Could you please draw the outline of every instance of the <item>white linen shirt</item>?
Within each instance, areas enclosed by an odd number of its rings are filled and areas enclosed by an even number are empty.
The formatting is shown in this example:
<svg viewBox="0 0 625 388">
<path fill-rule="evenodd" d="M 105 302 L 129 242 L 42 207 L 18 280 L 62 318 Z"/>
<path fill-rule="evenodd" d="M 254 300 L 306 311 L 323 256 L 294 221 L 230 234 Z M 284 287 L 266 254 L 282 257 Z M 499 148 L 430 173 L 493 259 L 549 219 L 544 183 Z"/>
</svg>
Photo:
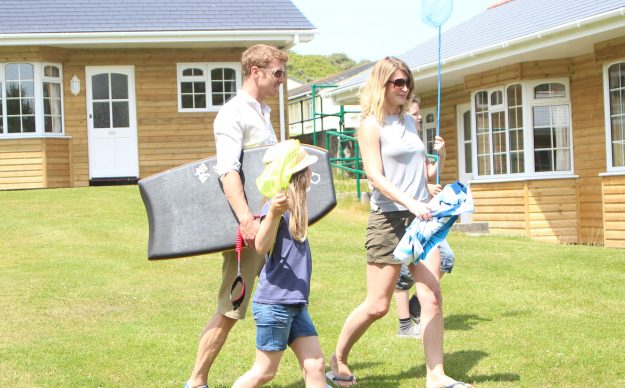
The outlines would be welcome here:
<svg viewBox="0 0 625 388">
<path fill-rule="evenodd" d="M 240 89 L 235 96 L 231 99 L 220 109 L 214 122 L 214 131 L 216 146 L 217 163 L 214 170 L 220 177 L 231 171 L 240 171 L 240 158 L 242 149 L 263 145 L 275 144 L 277 140 L 270 118 L 271 109 L 264 103 L 260 103 L 244 90 Z"/>
</svg>

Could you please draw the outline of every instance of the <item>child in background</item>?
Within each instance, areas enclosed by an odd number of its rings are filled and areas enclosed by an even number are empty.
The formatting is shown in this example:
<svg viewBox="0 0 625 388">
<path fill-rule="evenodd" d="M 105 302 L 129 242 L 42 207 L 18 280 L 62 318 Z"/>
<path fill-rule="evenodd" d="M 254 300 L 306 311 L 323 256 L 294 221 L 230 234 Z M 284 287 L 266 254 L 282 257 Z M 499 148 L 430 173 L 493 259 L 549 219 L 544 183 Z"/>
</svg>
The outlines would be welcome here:
<svg viewBox="0 0 625 388">
<path fill-rule="evenodd" d="M 275 376 L 283 353 L 287 346 L 291 347 L 297 357 L 304 375 L 305 387 L 326 388 L 324 371 L 325 367 L 324 357 L 315 328 L 307 309 L 309 298 L 312 263 L 311 251 L 307 237 L 308 217 L 306 205 L 308 188 L 312 174 L 309 166 L 317 162 L 317 157 L 306 153 L 304 149 L 299 147 L 297 163 L 288 173 L 292 173 L 286 193 L 280 192 L 264 205 L 261 215 L 261 223 L 255 241 L 255 246 L 258 253 L 265 256 L 266 262 L 260 274 L 258 285 L 252 304 L 253 313 L 256 324 L 256 357 L 253 367 L 233 383 L 233 387 L 258 387 L 272 380 Z M 285 153 L 293 144 L 285 145 L 288 141 L 270 147 L 263 159 L 265 169 L 271 168 L 270 163 L 279 163 L 286 158 Z"/>
</svg>

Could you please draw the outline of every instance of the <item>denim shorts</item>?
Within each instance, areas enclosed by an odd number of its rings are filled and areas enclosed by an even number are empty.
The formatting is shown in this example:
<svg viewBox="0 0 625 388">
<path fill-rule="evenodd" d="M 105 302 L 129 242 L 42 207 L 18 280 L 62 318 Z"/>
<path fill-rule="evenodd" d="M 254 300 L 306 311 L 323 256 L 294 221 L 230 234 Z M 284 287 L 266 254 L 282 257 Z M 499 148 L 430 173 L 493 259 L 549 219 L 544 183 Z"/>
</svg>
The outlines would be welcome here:
<svg viewBox="0 0 625 388">
<path fill-rule="evenodd" d="M 297 337 L 318 336 L 305 304 L 290 305 L 280 304 L 267 304 L 252 302 L 252 309 L 256 326 L 256 349 L 263 351 L 284 351 Z"/>
<path fill-rule="evenodd" d="M 439 244 L 441 264 L 440 265 L 441 272 L 446 273 L 451 273 L 454 265 L 455 259 L 454 253 L 449 245 L 445 239 L 444 241 Z M 407 266 L 402 265 L 399 277 L 396 286 L 396 290 L 408 290 L 414 285 L 414 281 L 410 272 Z"/>
</svg>

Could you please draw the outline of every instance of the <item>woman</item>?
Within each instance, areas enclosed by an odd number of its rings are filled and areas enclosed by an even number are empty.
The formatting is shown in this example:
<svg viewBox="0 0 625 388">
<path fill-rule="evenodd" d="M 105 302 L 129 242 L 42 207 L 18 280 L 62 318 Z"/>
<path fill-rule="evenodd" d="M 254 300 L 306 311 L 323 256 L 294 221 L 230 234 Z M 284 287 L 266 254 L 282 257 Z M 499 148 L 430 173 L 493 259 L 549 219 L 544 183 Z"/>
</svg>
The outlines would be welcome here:
<svg viewBox="0 0 625 388">
<path fill-rule="evenodd" d="M 414 118 L 406 113 L 414 87 L 412 75 L 407 65 L 397 58 L 387 57 L 377 62 L 361 94 L 362 122 L 357 136 L 367 177 L 373 190 L 370 202 L 371 212 L 367 227 L 365 242 L 367 257 L 367 294 L 363 303 L 356 307 L 348 317 L 341 331 L 335 351 L 330 360 L 331 371 L 326 375 L 338 386 L 351 386 L 357 382 L 348 366 L 348 358 L 351 348 L 374 322 L 385 315 L 388 311 L 400 270 L 400 264 L 393 258 L 393 251 L 415 216 L 429 221 L 432 217 L 426 203 L 428 199 L 427 180 L 436 175 L 436 166 L 428 163 L 424 144 L 418 136 Z M 421 329 L 427 372 L 426 387 L 471 387 L 446 375 L 443 366 L 443 321 L 441 288 L 440 251 L 435 247 L 425 260 L 409 267 L 416 283 L 418 297 L 421 304 Z M 445 144 L 443 138 L 436 136 L 434 148 L 439 155 L 441 169 L 445 158 Z"/>
</svg>

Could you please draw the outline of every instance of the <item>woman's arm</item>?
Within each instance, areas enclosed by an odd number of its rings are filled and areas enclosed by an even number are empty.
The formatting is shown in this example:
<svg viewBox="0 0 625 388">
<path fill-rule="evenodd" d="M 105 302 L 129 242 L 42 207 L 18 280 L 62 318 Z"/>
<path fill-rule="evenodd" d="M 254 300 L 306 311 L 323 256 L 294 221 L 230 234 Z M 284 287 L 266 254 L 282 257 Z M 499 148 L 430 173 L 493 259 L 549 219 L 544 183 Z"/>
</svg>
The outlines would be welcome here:
<svg viewBox="0 0 625 388">
<path fill-rule="evenodd" d="M 263 256 L 272 249 L 275 242 L 277 231 L 282 215 L 288 208 L 288 199 L 283 192 L 279 193 L 273 198 L 268 211 L 265 217 L 261 221 L 260 227 L 256 235 L 255 242 L 255 247 L 258 254 Z"/>
<path fill-rule="evenodd" d="M 421 219 L 431 219 L 431 214 L 426 204 L 415 200 L 391 183 L 385 176 L 383 171 L 380 146 L 380 140 L 379 125 L 372 119 L 365 119 L 358 131 L 358 141 L 367 178 L 370 184 L 388 198 L 397 203 L 405 207 L 411 212 Z"/>
</svg>

